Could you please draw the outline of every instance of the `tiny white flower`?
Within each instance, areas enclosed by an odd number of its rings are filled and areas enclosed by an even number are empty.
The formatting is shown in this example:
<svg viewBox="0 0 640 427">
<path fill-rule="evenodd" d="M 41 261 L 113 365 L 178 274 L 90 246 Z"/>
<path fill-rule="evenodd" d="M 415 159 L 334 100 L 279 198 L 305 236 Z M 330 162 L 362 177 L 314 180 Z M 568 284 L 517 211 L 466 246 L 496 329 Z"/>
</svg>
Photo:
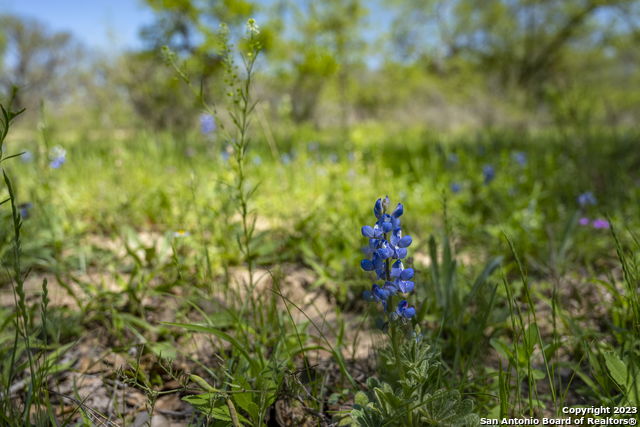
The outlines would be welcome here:
<svg viewBox="0 0 640 427">
<path fill-rule="evenodd" d="M 249 34 L 256 35 L 260 33 L 259 27 L 256 22 L 254 18 L 249 18 L 246 25 L 246 30 Z"/>
</svg>

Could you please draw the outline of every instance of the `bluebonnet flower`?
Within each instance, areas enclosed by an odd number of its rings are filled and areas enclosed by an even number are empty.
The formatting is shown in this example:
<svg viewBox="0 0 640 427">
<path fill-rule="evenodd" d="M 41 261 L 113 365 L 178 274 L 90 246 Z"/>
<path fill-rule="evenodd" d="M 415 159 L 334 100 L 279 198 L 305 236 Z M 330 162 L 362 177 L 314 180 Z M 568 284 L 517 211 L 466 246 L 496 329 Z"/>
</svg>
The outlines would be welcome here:
<svg viewBox="0 0 640 427">
<path fill-rule="evenodd" d="M 484 182 L 484 184 L 489 184 L 495 177 L 495 168 L 491 165 L 484 165 L 482 171 Z"/>
<path fill-rule="evenodd" d="M 25 150 L 22 155 L 21 158 L 22 162 L 27 163 L 31 162 L 33 159 L 33 154 L 31 151 L 27 150 Z"/>
<path fill-rule="evenodd" d="M 283 164 L 287 165 L 291 163 L 292 161 L 292 157 L 289 153 L 285 153 L 281 155 L 281 160 Z"/>
<path fill-rule="evenodd" d="M 389 282 L 390 286 L 392 286 L 399 292 L 407 294 L 413 291 L 414 287 L 414 282 L 409 280 L 414 277 L 414 270 L 411 268 L 407 268 L 405 269 L 401 260 L 397 260 L 392 266 L 390 273 L 390 276 L 395 280 L 393 282 Z"/>
<path fill-rule="evenodd" d="M 206 135 L 214 132 L 217 127 L 216 122 L 214 116 L 204 113 L 206 114 L 201 114 L 199 119 L 200 123 L 200 130 L 202 134 Z"/>
<path fill-rule="evenodd" d="M 450 187 L 452 192 L 455 194 L 459 193 L 462 189 L 462 188 L 461 184 L 454 182 L 455 183 L 451 183 Z"/>
<path fill-rule="evenodd" d="M 51 156 L 50 167 L 54 169 L 58 169 L 65 163 L 66 159 L 66 150 L 60 146 L 56 146 L 51 149 L 50 156 Z"/>
<path fill-rule="evenodd" d="M 590 222 L 589 218 L 585 217 L 583 217 L 579 219 L 578 223 L 582 226 L 588 226 Z"/>
<path fill-rule="evenodd" d="M 381 287 L 377 284 L 373 284 L 371 291 L 364 291 L 363 296 L 365 300 L 378 302 L 382 304 L 385 311 L 387 310 L 387 301 L 389 296 L 393 294 L 391 289 L 387 287 Z"/>
<path fill-rule="evenodd" d="M 233 149 L 231 145 L 232 144 L 228 144 L 220 151 L 220 155 L 223 161 L 226 162 L 231 158 L 231 154 L 233 153 Z"/>
<path fill-rule="evenodd" d="M 380 302 L 387 312 L 389 298 L 398 293 L 407 294 L 413 291 L 415 285 L 412 280 L 415 271 L 411 268 L 405 268 L 402 261 L 407 255 L 407 248 L 412 244 L 412 237 L 403 235 L 399 218 L 404 214 L 404 206 L 400 202 L 391 213 L 387 213 L 391 204 L 389 198 L 379 199 L 375 202 L 373 212 L 377 220 L 373 226 L 366 225 L 361 228 L 362 235 L 370 240 L 364 251 L 370 258 L 362 259 L 361 264 L 362 270 L 375 272 L 378 279 L 384 280 L 384 285 L 373 284 L 371 291 L 365 291 L 364 296 L 367 300 Z M 415 313 L 415 309 L 402 306 L 402 310 L 391 313 L 396 317 L 411 318 Z"/>
<path fill-rule="evenodd" d="M 410 307 L 408 306 L 408 302 L 405 300 L 401 300 L 398 304 L 397 308 L 393 314 L 394 316 L 393 317 L 408 319 L 409 319 L 415 316 L 416 312 L 415 308 L 414 307 Z"/>
<path fill-rule="evenodd" d="M 517 152 L 512 153 L 511 157 L 517 164 L 521 166 L 525 166 L 527 162 L 527 157 L 525 153 L 520 151 L 515 151 Z"/>
<path fill-rule="evenodd" d="M 577 199 L 578 203 L 581 207 L 583 207 L 591 205 L 595 205 L 597 204 L 597 200 L 591 191 L 587 191 L 579 195 Z"/>
<path fill-rule="evenodd" d="M 30 211 L 33 206 L 33 204 L 29 202 L 28 202 L 18 205 L 19 212 L 22 219 L 28 219 L 30 216 Z"/>
</svg>

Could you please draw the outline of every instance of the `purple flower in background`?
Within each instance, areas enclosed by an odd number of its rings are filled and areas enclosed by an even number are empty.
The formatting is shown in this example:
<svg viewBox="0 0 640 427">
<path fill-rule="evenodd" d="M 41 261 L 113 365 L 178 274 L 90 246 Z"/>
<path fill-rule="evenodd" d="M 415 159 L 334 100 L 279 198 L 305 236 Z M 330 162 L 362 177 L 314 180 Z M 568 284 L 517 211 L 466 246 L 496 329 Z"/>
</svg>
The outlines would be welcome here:
<svg viewBox="0 0 640 427">
<path fill-rule="evenodd" d="M 523 152 L 518 151 L 513 153 L 512 153 L 511 157 L 517 164 L 521 166 L 525 166 L 527 162 L 527 158 L 525 153 Z"/>
<path fill-rule="evenodd" d="M 577 199 L 578 203 L 581 207 L 585 207 L 591 205 L 595 205 L 597 204 L 597 200 L 594 195 L 590 190 L 579 195 Z"/>
<path fill-rule="evenodd" d="M 205 113 L 200 115 L 199 122 L 200 120 L 200 130 L 202 134 L 206 135 L 214 132 L 217 128 L 215 118 L 210 114 Z"/>
<path fill-rule="evenodd" d="M 60 146 L 56 146 L 51 149 L 50 155 L 51 159 L 49 166 L 54 169 L 59 169 L 66 161 L 66 150 Z"/>
<path fill-rule="evenodd" d="M 33 206 L 33 204 L 29 202 L 28 202 L 18 205 L 19 212 L 22 219 L 28 219 L 30 216 L 30 211 Z"/>
<path fill-rule="evenodd" d="M 607 220 L 603 219 L 595 219 L 592 223 L 593 228 L 598 229 L 608 229 L 610 228 L 610 224 Z"/>
<path fill-rule="evenodd" d="M 290 164 L 291 163 L 293 159 L 291 154 L 287 153 L 283 153 L 281 156 L 281 162 L 286 165 Z"/>
<path fill-rule="evenodd" d="M 578 223 L 582 226 L 586 226 L 590 225 L 595 229 L 608 229 L 610 228 L 610 224 L 607 220 L 599 218 L 592 221 L 588 218 L 587 217 L 583 217 L 579 219 Z"/>
<path fill-rule="evenodd" d="M 33 159 L 33 154 L 31 151 L 27 150 L 25 150 L 22 155 L 21 158 L 22 162 L 27 163 L 31 162 Z"/>
<path fill-rule="evenodd" d="M 495 179 L 495 168 L 491 165 L 484 165 L 482 171 L 484 182 L 484 184 L 488 184 Z"/>
<path fill-rule="evenodd" d="M 452 192 L 455 194 L 459 193 L 462 189 L 462 188 L 461 184 L 453 182 L 450 187 Z"/>
<path fill-rule="evenodd" d="M 232 151 L 232 147 L 229 145 L 227 145 L 220 153 L 223 161 L 226 162 L 230 159 Z"/>
</svg>

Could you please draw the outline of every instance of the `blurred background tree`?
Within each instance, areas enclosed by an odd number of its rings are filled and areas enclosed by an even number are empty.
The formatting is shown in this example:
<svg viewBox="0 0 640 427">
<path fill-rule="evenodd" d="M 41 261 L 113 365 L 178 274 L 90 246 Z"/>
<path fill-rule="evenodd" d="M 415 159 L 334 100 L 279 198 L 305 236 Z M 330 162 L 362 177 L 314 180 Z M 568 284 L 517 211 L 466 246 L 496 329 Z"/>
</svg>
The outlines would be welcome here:
<svg viewBox="0 0 640 427">
<path fill-rule="evenodd" d="M 61 102 L 73 87 L 74 83 L 70 77 L 74 74 L 83 58 L 82 49 L 77 41 L 68 32 L 54 32 L 50 30 L 42 23 L 32 19 L 7 15 L 1 15 L 0 20 L 0 52 L 2 56 L 0 63 L 0 90 L 3 96 L 8 96 L 13 86 L 21 88 L 14 99 L 14 108 L 23 108 L 27 107 L 31 110 L 36 110 L 41 99 L 45 99 L 55 102 Z"/>
<path fill-rule="evenodd" d="M 171 68 L 166 66 L 160 53 L 161 46 L 167 46 L 183 60 L 183 66 L 196 85 L 200 84 L 207 93 L 212 93 L 212 81 L 222 67 L 222 61 L 217 31 L 221 23 L 225 23 L 232 28 L 236 28 L 254 13 L 254 5 L 244 1 L 227 1 L 219 2 L 180 0 L 145 0 L 156 14 L 156 21 L 140 30 L 140 36 L 145 47 L 140 51 L 127 53 L 121 60 L 121 74 L 118 81 L 126 87 L 132 107 L 144 121 L 156 129 L 171 129 L 179 131 L 193 125 L 194 119 L 201 107 L 190 92 L 186 90 Z M 214 91 L 214 95 L 221 95 L 220 91 Z"/>
<path fill-rule="evenodd" d="M 236 40 L 247 17 L 258 17 L 265 51 L 258 88 L 268 119 L 310 123 L 319 128 L 335 128 L 345 135 L 352 126 L 370 120 L 386 121 L 391 126 L 419 125 L 439 130 L 470 130 L 489 127 L 537 128 L 552 125 L 584 127 L 590 125 L 630 126 L 640 109 L 639 77 L 640 0 L 486 0 L 481 3 L 471 0 L 394 0 L 389 2 L 286 0 L 268 1 L 144 0 L 155 19 L 140 29 L 140 47 L 98 58 L 87 56 L 69 34 L 49 31 L 43 24 L 27 18 L 3 15 L 0 28 L 0 89 L 5 94 L 11 85 L 22 86 L 20 105 L 32 105 L 42 98 L 57 105 L 81 88 L 83 102 L 93 103 L 100 112 L 105 93 L 114 93 L 113 101 L 124 104 L 117 110 L 134 112 L 138 126 L 179 132 L 195 125 L 200 107 L 160 56 L 160 47 L 167 45 L 176 53 L 195 85 L 201 84 L 210 99 L 224 104 L 218 27 L 223 22 L 229 26 L 232 40 Z"/>
</svg>

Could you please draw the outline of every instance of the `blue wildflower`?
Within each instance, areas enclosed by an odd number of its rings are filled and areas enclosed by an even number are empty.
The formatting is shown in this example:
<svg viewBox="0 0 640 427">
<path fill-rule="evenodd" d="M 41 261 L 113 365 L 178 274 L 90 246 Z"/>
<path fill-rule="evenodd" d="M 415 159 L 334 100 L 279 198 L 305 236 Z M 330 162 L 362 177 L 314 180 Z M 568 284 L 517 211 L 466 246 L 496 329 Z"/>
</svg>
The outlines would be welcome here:
<svg viewBox="0 0 640 427">
<path fill-rule="evenodd" d="M 597 204 L 597 200 L 591 191 L 588 191 L 583 193 L 578 196 L 577 200 L 580 206 L 583 207 L 590 205 L 595 205 Z"/>
<path fill-rule="evenodd" d="M 486 165 L 484 166 L 483 167 L 482 172 L 484 180 L 484 184 L 489 184 L 495 177 L 495 168 L 491 165 Z"/>
<path fill-rule="evenodd" d="M 19 212 L 22 219 L 28 219 L 30 216 L 30 211 L 33 206 L 33 204 L 29 202 L 28 202 L 18 205 Z"/>
<path fill-rule="evenodd" d="M 363 249 L 368 258 L 362 260 L 360 264 L 363 270 L 375 272 L 378 279 L 384 280 L 384 285 L 373 284 L 371 291 L 364 292 L 364 296 L 367 300 L 380 302 L 387 312 L 388 301 L 390 297 L 398 293 L 407 294 L 413 291 L 415 285 L 412 280 L 415 271 L 411 268 L 405 268 L 402 261 L 407 255 L 407 248 L 412 244 L 412 237 L 403 235 L 399 218 L 404 214 L 404 207 L 400 202 L 389 214 L 391 204 L 389 198 L 379 199 L 375 202 L 373 212 L 377 220 L 373 226 L 366 225 L 361 228 L 362 235 L 369 239 L 369 245 Z M 415 314 L 415 309 L 408 307 L 401 317 L 408 318 Z"/>
<path fill-rule="evenodd" d="M 27 163 L 31 162 L 33 159 L 33 154 L 31 151 L 27 150 L 25 150 L 22 155 L 21 158 L 22 162 Z"/>
<path fill-rule="evenodd" d="M 407 268 L 405 269 L 401 260 L 397 260 L 392 266 L 391 270 L 390 275 L 394 280 L 393 282 L 390 282 L 396 290 L 402 293 L 409 293 L 413 291 L 414 287 L 414 282 L 409 280 L 414 277 L 414 270 L 411 268 Z"/>
<path fill-rule="evenodd" d="M 610 227 L 610 222 L 604 219 L 595 219 L 592 223 L 593 228 L 598 229 L 609 229 Z"/>
<path fill-rule="evenodd" d="M 521 166 L 525 166 L 527 162 L 527 157 L 525 153 L 523 152 L 517 151 L 513 153 L 512 153 L 511 157 L 517 164 Z"/>
<path fill-rule="evenodd" d="M 65 163 L 66 159 L 66 150 L 60 146 L 56 146 L 51 149 L 50 155 L 51 159 L 50 163 L 50 167 L 54 169 L 58 169 Z"/>
<path fill-rule="evenodd" d="M 203 135 L 206 135 L 214 132 L 217 127 L 215 119 L 211 114 L 204 113 L 200 115 L 199 122 L 200 120 L 200 130 Z"/>
<path fill-rule="evenodd" d="M 408 306 L 408 302 L 405 300 L 401 300 L 398 304 L 397 308 L 393 314 L 395 318 L 396 317 L 400 318 L 409 319 L 415 316 L 416 312 L 415 308 L 414 307 L 410 307 Z"/>
<path fill-rule="evenodd" d="M 453 184 L 452 182 L 450 187 L 452 192 L 455 194 L 459 193 L 462 189 L 462 188 L 461 184 L 454 182 Z"/>
<path fill-rule="evenodd" d="M 387 299 L 391 294 L 388 288 L 378 286 L 377 284 L 373 284 L 371 291 L 364 291 L 363 295 L 365 299 L 371 301 L 380 302 L 383 306 L 386 312 L 387 306 Z"/>
</svg>

